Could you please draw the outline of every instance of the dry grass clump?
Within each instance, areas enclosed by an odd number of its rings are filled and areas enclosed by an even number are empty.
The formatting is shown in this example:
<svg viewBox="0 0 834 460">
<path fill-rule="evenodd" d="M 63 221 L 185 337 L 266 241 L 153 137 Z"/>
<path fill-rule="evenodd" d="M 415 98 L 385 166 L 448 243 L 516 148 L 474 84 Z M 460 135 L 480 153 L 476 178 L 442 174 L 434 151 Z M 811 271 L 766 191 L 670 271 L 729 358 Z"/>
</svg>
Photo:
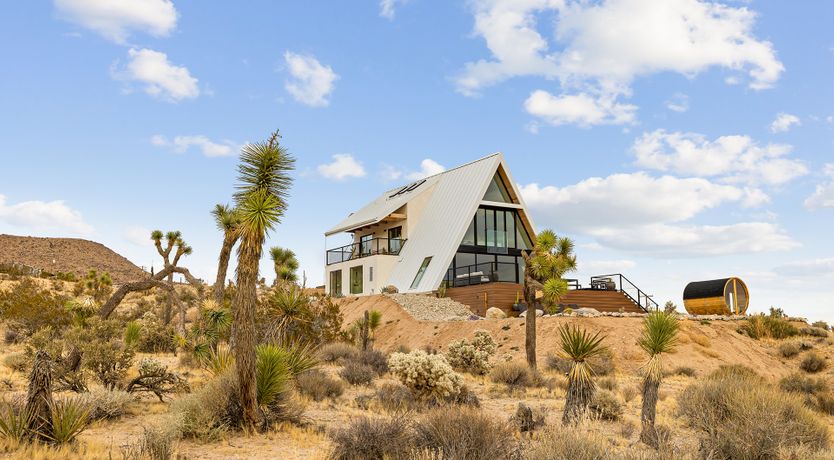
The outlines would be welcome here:
<svg viewBox="0 0 834 460">
<path fill-rule="evenodd" d="M 828 338 L 828 333 L 826 329 L 815 327 L 804 327 L 799 330 L 799 334 L 815 337 Z"/>
<path fill-rule="evenodd" d="M 229 398 L 237 394 L 236 377 L 233 372 L 226 372 L 209 381 L 199 390 L 174 401 L 171 405 L 170 411 L 173 415 L 179 436 L 206 442 L 218 440 L 229 428 L 231 423 L 228 404 Z"/>
<path fill-rule="evenodd" d="M 352 385 L 366 385 L 371 383 L 378 375 L 376 371 L 373 367 L 354 361 L 347 361 L 339 373 L 340 377 Z"/>
<path fill-rule="evenodd" d="M 798 335 L 800 333 L 798 329 L 788 321 L 788 319 L 774 312 L 769 315 L 761 314 L 749 316 L 747 321 L 739 328 L 739 332 L 743 333 L 754 339 L 768 338 L 779 339 L 784 339 L 789 337 Z"/>
<path fill-rule="evenodd" d="M 297 387 L 300 392 L 316 401 L 321 401 L 328 398 L 334 399 L 340 397 L 344 392 L 344 386 L 341 381 L 331 378 L 325 373 L 317 369 L 313 369 L 298 375 L 296 379 L 297 383 Z"/>
<path fill-rule="evenodd" d="M 415 425 L 415 441 L 417 449 L 435 454 L 435 458 L 454 459 L 508 459 L 520 457 L 520 448 L 515 438 L 513 429 L 510 423 L 476 409 L 465 407 L 441 407 L 426 413 Z"/>
<path fill-rule="evenodd" d="M 86 405 L 90 412 L 90 418 L 94 420 L 116 419 L 124 415 L 128 404 L 134 400 L 133 395 L 121 390 L 110 390 L 99 388 L 83 394 L 80 396 L 82 403 Z"/>
<path fill-rule="evenodd" d="M 779 385 L 781 389 L 788 392 L 814 395 L 828 391 L 828 384 L 823 378 L 815 378 L 803 375 L 799 373 L 794 373 L 781 379 Z"/>
<path fill-rule="evenodd" d="M 397 383 L 384 383 L 375 391 L 375 397 L 383 409 L 389 412 L 403 412 L 417 410 L 421 405 L 412 392 L 404 385 Z"/>
<path fill-rule="evenodd" d="M 135 443 L 122 447 L 122 456 L 123 460 L 169 460 L 173 458 L 176 447 L 176 433 L 171 427 L 163 426 L 159 426 L 150 428 L 146 427 L 143 430 L 143 434 Z"/>
<path fill-rule="evenodd" d="M 597 386 L 602 389 L 608 390 L 613 392 L 617 390 L 618 384 L 616 380 L 612 377 L 606 377 L 608 378 L 601 379 L 597 382 Z"/>
<path fill-rule="evenodd" d="M 616 370 L 614 355 L 609 349 L 600 354 L 591 358 L 587 362 L 593 374 L 597 376 L 606 376 L 612 374 Z M 573 362 L 568 358 L 561 357 L 557 354 L 551 353 L 546 356 L 546 367 L 550 370 L 556 371 L 563 374 L 567 374 L 570 370 Z"/>
<path fill-rule="evenodd" d="M 697 375 L 697 371 L 694 368 L 686 366 L 679 366 L 672 371 L 671 375 L 683 376 L 690 377 L 694 377 Z"/>
<path fill-rule="evenodd" d="M 535 376 L 526 363 L 519 361 L 512 361 L 508 362 L 503 362 L 496 364 L 490 373 L 490 378 L 492 382 L 506 385 L 511 388 L 522 388 L 532 386 L 535 380 Z"/>
<path fill-rule="evenodd" d="M 383 353 L 377 350 L 365 350 L 360 352 L 353 358 L 357 363 L 371 367 L 379 375 L 385 374 L 388 370 L 387 356 Z"/>
<path fill-rule="evenodd" d="M 804 406 L 801 397 L 784 392 L 768 383 L 751 369 L 743 366 L 722 366 L 703 380 L 688 387 L 678 396 L 678 412 L 701 436 L 702 456 L 708 458 L 776 458 L 780 451 L 802 445 L 818 450 L 827 448 L 829 443 L 827 428 L 817 417 Z"/>
<path fill-rule="evenodd" d="M 25 353 L 21 352 L 14 352 L 16 353 L 11 353 L 6 356 L 3 361 L 3 365 L 13 371 L 17 372 L 24 373 L 28 371 L 31 365 L 31 360 Z"/>
<path fill-rule="evenodd" d="M 336 460 L 357 460 L 390 458 L 395 459 L 406 458 L 413 448 L 414 438 L 414 433 L 406 417 L 399 416 L 391 418 L 374 418 L 362 417 L 355 419 L 346 427 L 335 431 L 331 434 L 334 446 L 329 458 Z"/>
<path fill-rule="evenodd" d="M 611 421 L 619 420 L 623 414 L 623 407 L 613 392 L 605 389 L 599 389 L 594 395 L 588 407 L 592 415 L 602 420 Z"/>
<path fill-rule="evenodd" d="M 819 355 L 815 352 L 808 352 L 805 356 L 800 363 L 800 369 L 808 373 L 815 373 L 819 372 L 823 370 L 827 367 L 827 363 L 824 357 Z"/>
<path fill-rule="evenodd" d="M 574 429 L 563 430 L 556 428 L 542 432 L 534 441 L 529 449 L 525 453 L 525 460 L 600 460 L 610 458 L 610 446 L 601 436 L 584 429 L 578 427 Z"/>
<path fill-rule="evenodd" d="M 324 345 L 318 350 L 319 357 L 321 361 L 329 363 L 335 363 L 354 358 L 358 353 L 359 350 L 354 346 L 344 342 L 333 342 Z"/>
<path fill-rule="evenodd" d="M 627 403 L 634 399 L 640 392 L 635 386 L 630 385 L 624 387 L 619 391 L 624 401 Z"/>
<path fill-rule="evenodd" d="M 784 358 L 790 358 L 795 356 L 800 353 L 800 347 L 798 343 L 794 342 L 787 342 L 779 345 L 778 350 L 779 354 Z"/>
</svg>

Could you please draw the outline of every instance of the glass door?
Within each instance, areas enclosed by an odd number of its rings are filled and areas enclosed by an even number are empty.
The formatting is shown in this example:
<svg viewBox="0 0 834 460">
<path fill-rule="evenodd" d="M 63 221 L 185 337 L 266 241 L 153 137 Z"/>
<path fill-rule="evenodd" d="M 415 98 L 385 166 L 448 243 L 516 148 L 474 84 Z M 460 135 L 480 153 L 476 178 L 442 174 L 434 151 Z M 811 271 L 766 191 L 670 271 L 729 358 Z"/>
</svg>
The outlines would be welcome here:
<svg viewBox="0 0 834 460">
<path fill-rule="evenodd" d="M 363 294 L 363 269 L 361 265 L 359 266 L 350 268 L 350 294 Z"/>
</svg>

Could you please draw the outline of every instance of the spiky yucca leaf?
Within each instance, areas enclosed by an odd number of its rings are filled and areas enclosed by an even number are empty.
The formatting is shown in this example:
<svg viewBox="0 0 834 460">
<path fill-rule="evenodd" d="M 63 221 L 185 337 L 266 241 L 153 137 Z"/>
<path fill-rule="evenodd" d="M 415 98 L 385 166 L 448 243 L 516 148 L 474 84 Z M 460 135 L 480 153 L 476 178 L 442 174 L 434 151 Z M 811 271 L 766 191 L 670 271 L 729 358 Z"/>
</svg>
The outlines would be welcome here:
<svg viewBox="0 0 834 460">
<path fill-rule="evenodd" d="M 163 235 L 162 231 L 158 230 L 154 230 L 151 234 L 151 239 L 156 242 L 160 242 L 163 237 Z"/>
<path fill-rule="evenodd" d="M 564 279 L 558 278 L 551 278 L 546 280 L 543 286 L 543 296 L 544 300 L 550 303 L 557 303 L 560 298 L 568 292 L 568 284 Z"/>
<path fill-rule="evenodd" d="M 591 370 L 587 364 L 587 360 L 600 354 L 608 349 L 602 343 L 605 338 L 599 331 L 593 335 L 585 330 L 573 325 L 564 325 L 559 328 L 561 350 L 560 355 L 564 358 L 572 360 L 573 364 L 568 374 L 568 380 L 590 381 L 591 377 Z"/>
<path fill-rule="evenodd" d="M 369 322 L 368 326 L 370 330 L 374 330 L 378 328 L 381 323 L 382 313 L 377 310 L 371 310 L 369 313 Z"/>
<path fill-rule="evenodd" d="M 285 349 L 276 345 L 268 344 L 264 344 L 257 348 L 256 374 L 257 378 L 257 400 L 260 405 L 267 406 L 271 404 L 277 397 L 281 393 L 287 390 L 287 386 L 292 376 L 288 360 L 288 356 Z"/>
<path fill-rule="evenodd" d="M 15 443 L 20 443 L 27 439 L 31 434 L 28 429 L 28 427 L 34 418 L 32 412 L 26 410 L 25 408 L 18 413 L 14 409 L 11 404 L 4 402 L 0 408 L 0 437 Z"/>
<path fill-rule="evenodd" d="M 73 442 L 80 433 L 84 431 L 90 422 L 90 410 L 84 402 L 79 398 L 70 398 L 65 400 L 59 400 L 54 402 L 51 409 L 52 415 L 52 434 L 47 434 L 51 441 L 56 444 L 63 444 Z"/>
<path fill-rule="evenodd" d="M 660 356 L 673 350 L 677 343 L 677 335 L 679 327 L 678 319 L 676 315 L 661 311 L 651 313 L 643 320 L 643 329 L 642 334 L 638 341 L 641 348 L 651 357 L 646 365 L 646 374 L 648 378 L 660 380 L 662 373 L 662 368 Z"/>
<path fill-rule="evenodd" d="M 205 369 L 213 376 L 216 377 L 220 375 L 228 369 L 234 364 L 234 358 L 228 345 L 222 344 L 218 346 L 216 351 L 209 348 L 200 361 Z"/>
<path fill-rule="evenodd" d="M 132 347 L 136 345 L 140 337 L 142 328 L 141 324 L 135 321 L 127 322 L 124 333 L 124 342 L 127 347 Z"/>
</svg>

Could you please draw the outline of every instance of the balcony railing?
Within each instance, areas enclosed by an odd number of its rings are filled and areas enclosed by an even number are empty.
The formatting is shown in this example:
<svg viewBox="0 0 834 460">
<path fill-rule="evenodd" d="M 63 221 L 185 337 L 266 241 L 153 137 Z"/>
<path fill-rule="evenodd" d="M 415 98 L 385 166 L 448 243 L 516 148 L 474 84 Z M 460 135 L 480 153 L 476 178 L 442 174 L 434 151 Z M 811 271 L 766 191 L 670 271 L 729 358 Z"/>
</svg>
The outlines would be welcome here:
<svg viewBox="0 0 834 460">
<path fill-rule="evenodd" d="M 326 261 L 327 265 L 339 263 L 374 255 L 398 255 L 405 243 L 407 239 L 393 238 L 375 238 L 328 250 L 326 253 Z"/>
<path fill-rule="evenodd" d="M 449 269 L 444 280 L 448 287 L 459 287 L 494 282 L 509 282 L 513 283 L 517 282 L 518 271 L 518 267 L 515 263 L 503 262 L 489 262 L 485 263 L 457 267 Z"/>
</svg>

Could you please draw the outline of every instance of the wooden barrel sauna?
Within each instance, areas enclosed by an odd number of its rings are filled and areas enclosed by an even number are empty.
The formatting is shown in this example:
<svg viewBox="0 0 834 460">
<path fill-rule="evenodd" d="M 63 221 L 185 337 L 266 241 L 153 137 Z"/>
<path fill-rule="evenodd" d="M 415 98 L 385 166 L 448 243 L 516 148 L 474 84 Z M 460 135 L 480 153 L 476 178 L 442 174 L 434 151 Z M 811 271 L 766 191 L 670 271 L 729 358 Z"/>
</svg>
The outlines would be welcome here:
<svg viewBox="0 0 834 460">
<path fill-rule="evenodd" d="M 749 292 L 745 283 L 737 277 L 731 277 L 720 279 L 691 282 L 685 287 L 683 294 L 684 306 L 688 313 L 702 315 L 716 314 L 721 315 L 744 315 L 749 305 Z"/>
</svg>

